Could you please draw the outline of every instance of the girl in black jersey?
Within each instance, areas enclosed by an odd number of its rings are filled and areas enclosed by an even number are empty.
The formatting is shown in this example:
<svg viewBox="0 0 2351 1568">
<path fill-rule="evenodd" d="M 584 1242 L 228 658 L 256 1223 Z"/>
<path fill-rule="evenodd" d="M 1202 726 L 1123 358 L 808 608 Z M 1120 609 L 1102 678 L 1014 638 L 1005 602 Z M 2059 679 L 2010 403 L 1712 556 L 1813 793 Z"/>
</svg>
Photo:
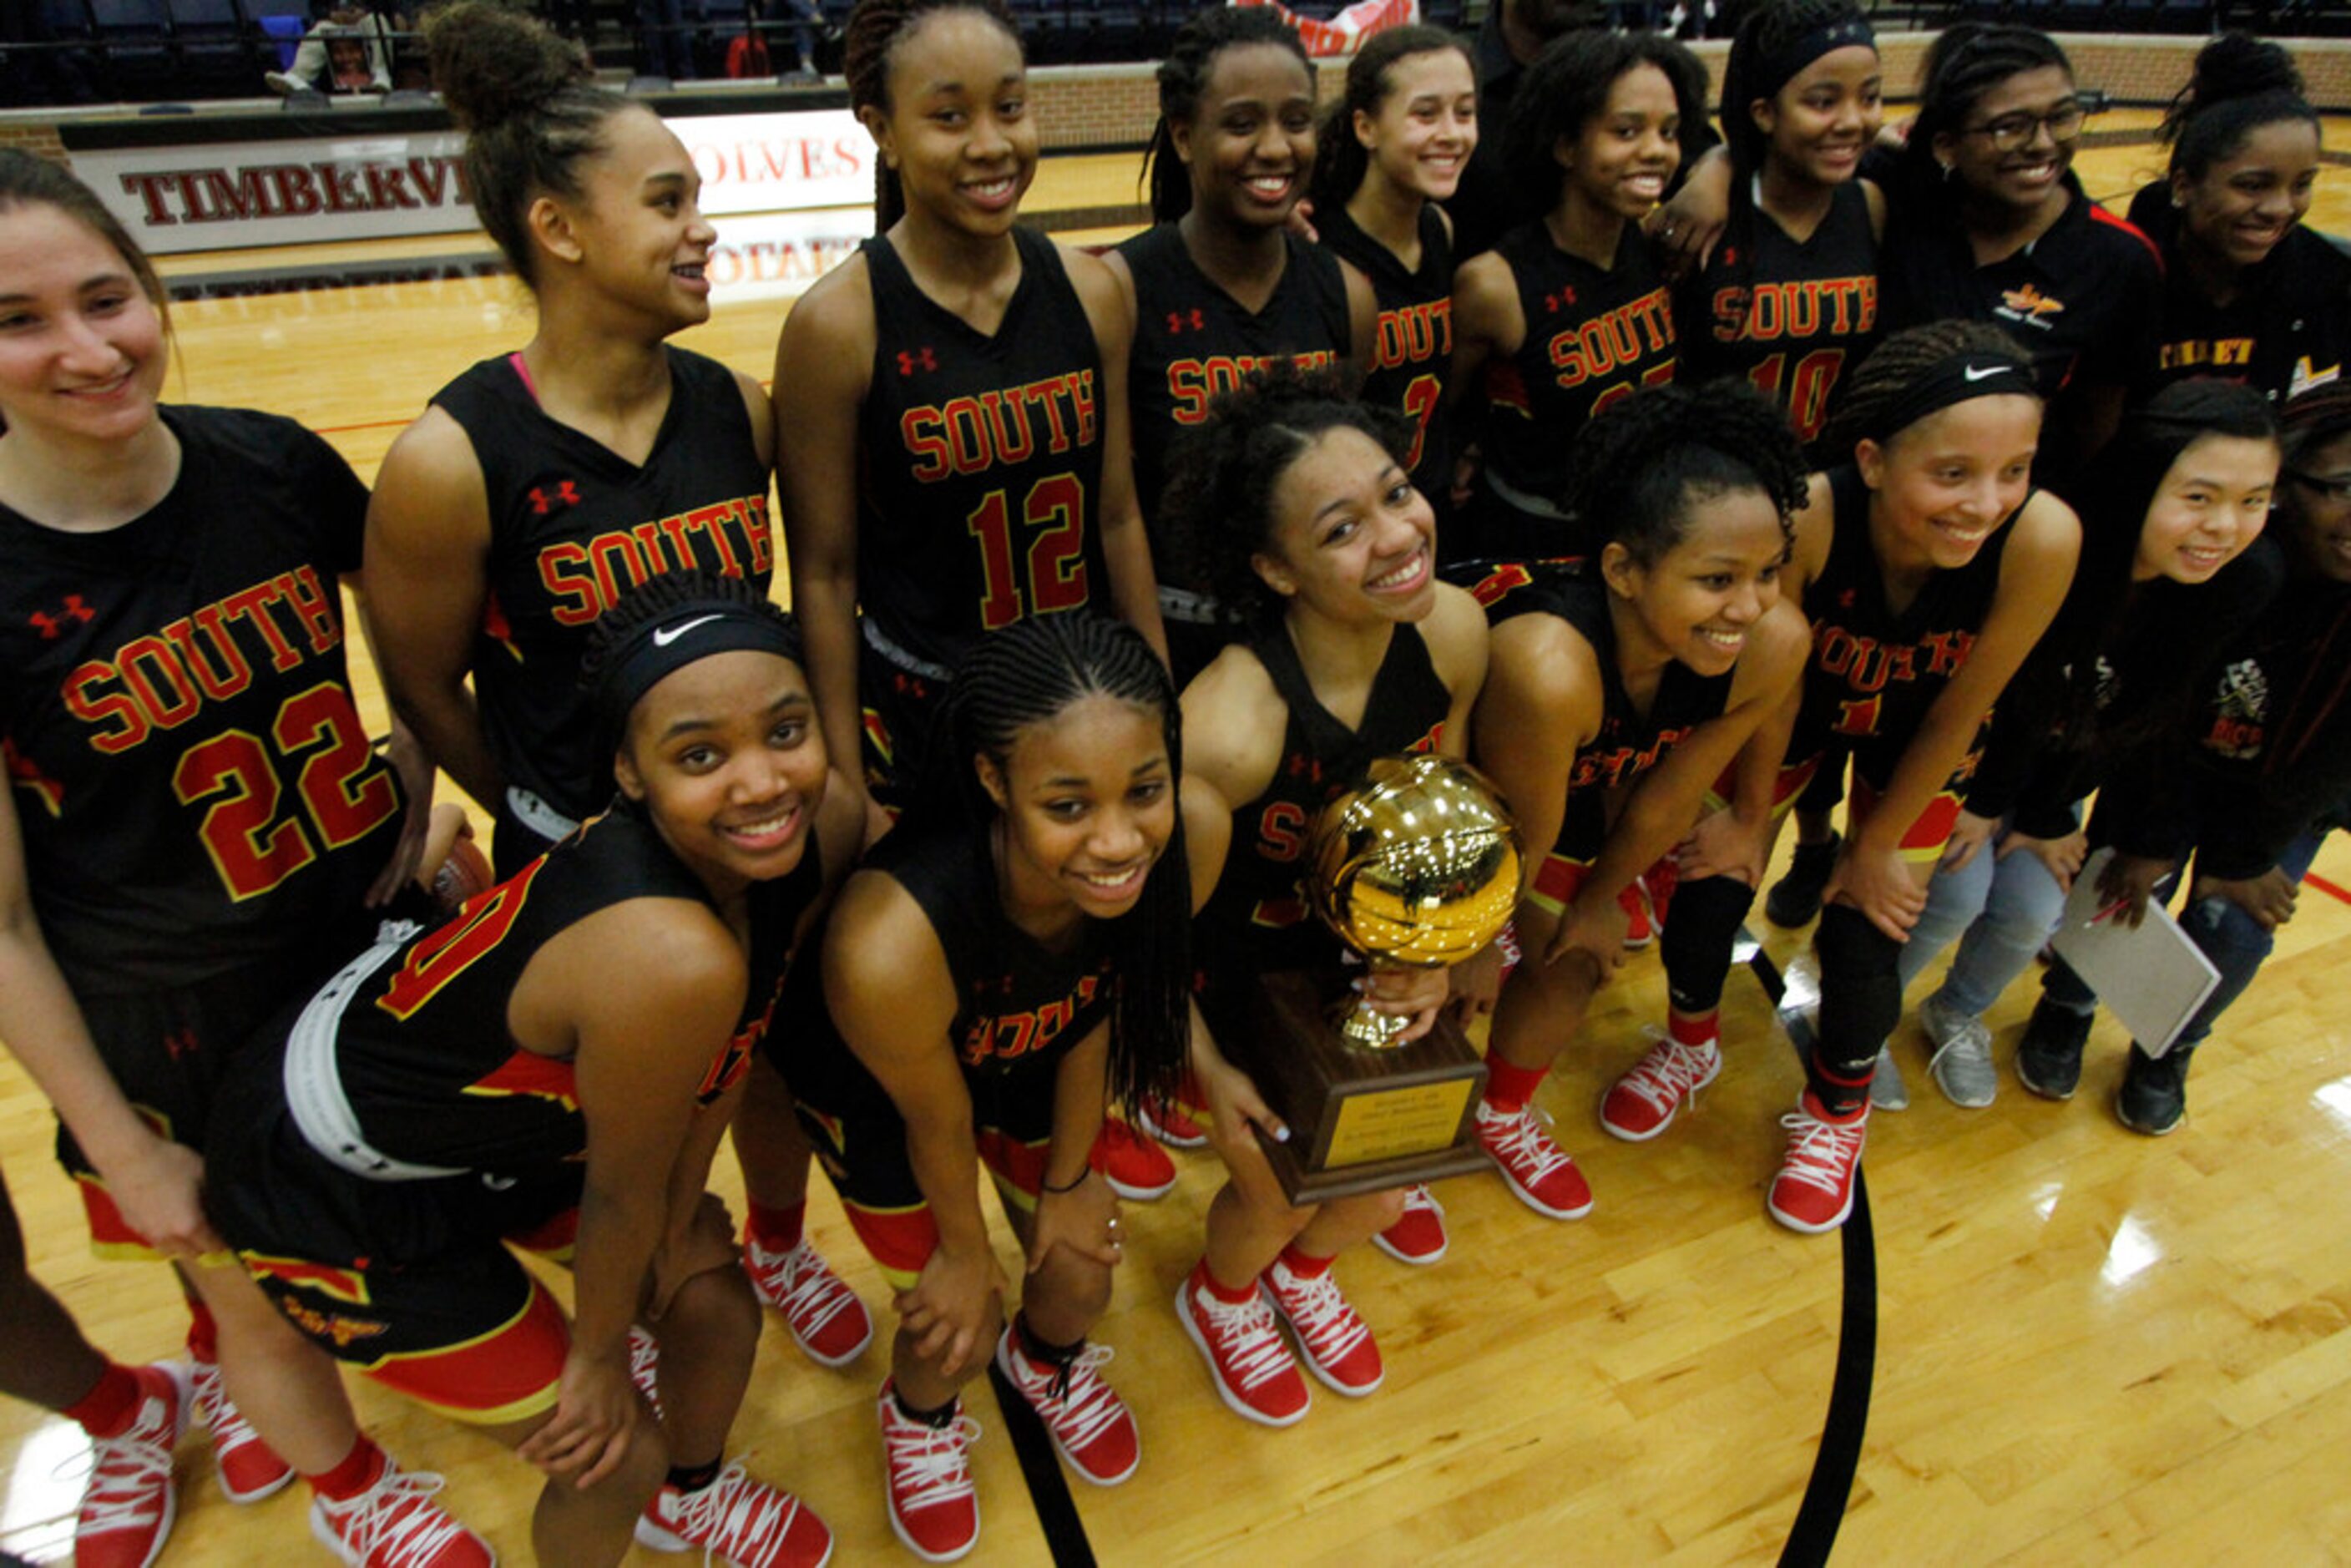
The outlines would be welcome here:
<svg viewBox="0 0 2351 1568">
<path fill-rule="evenodd" d="M 1921 916 L 1901 953 L 1899 980 L 1906 988 L 1955 939 L 1959 947 L 1940 988 L 1917 1007 L 1917 1019 L 1935 1052 L 1929 1069 L 1947 1097 L 1964 1107 L 1990 1104 L 1997 1085 L 1983 1015 L 2049 940 L 2089 846 L 2080 824 L 2083 801 L 2115 773 L 2116 758 L 2177 726 L 2193 685 L 2210 677 L 2219 651 L 2260 616 L 2277 590 L 2283 565 L 2274 546 L 2259 546 L 2278 478 L 2280 447 L 2266 398 L 2250 387 L 2199 380 L 2171 386 L 2129 415 L 2110 449 L 2114 479 L 2085 505 L 2083 561 L 2054 623 L 2001 702 Z M 2027 1083 L 2043 1093 L 2069 1085 Z"/>
<path fill-rule="evenodd" d="M 1197 12 L 1183 26 L 1157 72 L 1160 110 L 1145 164 L 1154 225 L 1106 256 L 1137 323 L 1130 372 L 1137 488 L 1144 503 L 1178 684 L 1204 667 L 1225 641 L 1222 622 L 1205 592 L 1214 564 L 1184 557 L 1181 540 L 1157 518 L 1164 491 L 1173 474 L 1168 455 L 1180 432 L 1205 420 L 1211 398 L 1236 386 L 1251 371 L 1282 360 L 1311 368 L 1346 361 L 1359 373 L 1374 361 L 1379 306 L 1370 281 L 1327 249 L 1291 232 L 1290 219 L 1306 190 L 1316 155 L 1314 72 L 1294 27 L 1275 8 L 1216 5 Z"/>
<path fill-rule="evenodd" d="M 1554 566 L 1499 563 L 1483 571 L 1478 594 L 1493 623 L 1492 669 L 1476 714 L 1474 753 L 1516 810 L 1530 853 L 1516 927 L 1527 956 L 1502 986 L 1488 1050 L 1489 1081 L 1478 1114 L 1479 1134 L 1513 1193 L 1555 1219 L 1580 1218 L 1593 1203 L 1588 1184 L 1541 1124 L 1531 1102 L 1562 1050 L 1578 1035 L 1593 991 L 1621 961 L 1627 915 L 1621 895 L 1690 830 L 1708 786 L 1795 690 L 1809 643 L 1801 613 L 1782 601 L 1777 579 L 1792 537 L 1788 517 L 1807 499 L 1802 455 L 1775 409 L 1744 389 L 1644 391 L 1585 426 L 1577 438 L 1564 509 L 1593 521 L 1606 539 L 1591 579 Z M 1607 1098 L 1602 1120 L 1617 1135 L 1644 1139 L 1662 1131 L 1683 1095 L 1710 1081 L 1720 1065 L 1711 1040 L 1688 1048 L 1663 1040 Z M 1688 1080 L 1669 1095 L 1648 1092 L 1652 1081 L 1676 1072 Z"/>
<path fill-rule="evenodd" d="M 358 569 L 366 492 L 339 455 L 291 421 L 246 410 L 160 405 L 169 351 L 163 287 L 141 250 L 94 195 L 54 163 L 12 149 L 0 161 L 0 1038 L 57 1110 L 59 1160 L 77 1176 L 95 1244 L 118 1255 L 170 1257 L 190 1300 L 189 1365 L 139 1371 L 110 1366 L 68 1409 L 96 1439 L 76 1552 L 88 1563 L 151 1562 L 172 1520 L 170 1450 L 186 1426 L 209 1427 L 224 1491 L 239 1501 L 269 1495 L 301 1472 L 314 1490 L 314 1527 L 345 1549 L 397 1522 L 443 1538 L 449 1565 L 483 1563 L 486 1551 L 429 1500 L 438 1478 L 399 1473 L 358 1429 L 332 1364 L 305 1344 L 233 1268 L 203 1209 L 201 1144 L 231 1062 L 249 1034 L 366 931 L 416 864 L 430 769 L 394 767 L 371 747 L 347 678 L 339 580 Z M 39 1330 L 0 1325 L 12 1361 Z"/>
<path fill-rule="evenodd" d="M 711 1160 L 799 945 L 862 836 L 854 798 L 828 799 L 828 759 L 789 618 L 741 580 L 684 570 L 631 591 L 597 625 L 584 661 L 598 748 L 612 759 L 621 792 L 612 808 L 440 925 L 394 925 L 281 1025 L 283 1054 L 260 1052 L 209 1140 L 218 1221 L 250 1273 L 311 1341 L 382 1384 L 497 1437 L 547 1474 L 532 1520 L 532 1546 L 543 1563 L 617 1563 L 632 1541 L 740 1563 L 816 1568 L 831 1554 L 831 1532 L 794 1500 L 722 1460 L 760 1333 L 760 1309 L 737 1260 L 725 1206 L 705 1191 Z M 576 1280 L 571 1322 L 507 1244 L 569 1257 Z"/>
<path fill-rule="evenodd" d="M 1416 425 L 1407 466 L 1416 485 L 1437 508 L 1448 508 L 1452 479 L 1451 447 L 1444 417 L 1445 381 L 1452 354 L 1451 293 L 1454 269 L 1451 219 L 1438 204 L 1453 196 L 1479 138 L 1476 78 L 1466 45 L 1439 28 L 1414 26 L 1383 31 L 1366 40 L 1349 63 L 1344 94 L 1319 128 L 1313 193 L 1322 242 L 1371 279 L 1379 306 L 1378 340 L 1362 394 L 1367 402 L 1401 409 Z"/>
<path fill-rule="evenodd" d="M 1852 0 L 1776 0 L 1751 12 L 1738 31 L 1724 69 L 1725 139 L 1731 172 L 1730 214 L 1724 236 L 1708 259 L 1677 288 L 1676 308 L 1685 380 L 1738 374 L 1782 407 L 1797 435 L 1813 451 L 1828 425 L 1843 376 L 1865 357 L 1877 336 L 1877 244 L 1885 226 L 1885 200 L 1876 184 L 1856 176 L 1879 127 L 1882 75 L 1873 31 Z"/>
<path fill-rule="evenodd" d="M 1111 1352 L 1084 1343 L 1108 1301 L 1122 1248 L 1116 1198 L 1088 1161 L 1110 1099 L 1128 1105 L 1170 1089 L 1183 1042 L 1190 963 L 1176 798 L 1181 765 L 1176 704 L 1163 663 L 1136 632 L 1100 617 L 1037 616 L 982 639 L 950 689 L 921 795 L 844 890 L 824 938 L 820 1026 L 789 1045 L 803 1113 L 857 1231 L 899 1293 L 890 1378 L 879 1396 L 890 1521 L 900 1540 L 928 1562 L 957 1559 L 976 1545 L 980 1520 L 967 1453 L 978 1428 L 962 1415 L 958 1391 L 988 1359 L 1033 1407 L 1071 1468 L 1098 1486 L 1123 1481 L 1141 1460 L 1134 1421 L 1098 1371 Z M 982 1169 L 992 1177 L 1026 1255 L 1019 1311 L 999 1333 L 1005 1286 L 980 1206 Z"/>
<path fill-rule="evenodd" d="M 2157 134 L 2171 146 L 2168 172 L 2134 195 L 2128 217 L 2163 248 L 2166 273 L 2156 375 L 2161 382 L 2202 376 L 2247 382 L 2281 404 L 2305 389 L 2339 376 L 2351 350 L 2351 256 L 2304 225 L 2320 162 L 2320 125 L 2290 56 L 2274 43 L 2230 33 L 2199 51 L 2190 80 L 2173 103 Z"/>
<path fill-rule="evenodd" d="M 611 800 L 610 758 L 597 755 L 578 667 L 592 627 L 632 583 L 695 566 L 768 586 L 775 560 L 768 497 L 773 437 L 768 400 L 753 379 L 665 341 L 710 315 L 706 259 L 716 235 L 695 205 L 700 179 L 682 143 L 650 110 L 589 81 L 576 47 L 517 13 L 488 4 L 458 4 L 435 15 L 428 30 L 437 83 L 467 131 L 465 160 L 476 212 L 538 305 L 538 329 L 522 350 L 480 362 L 448 385 L 387 455 L 369 521 L 368 560 L 387 692 L 441 767 L 496 818 L 496 869 L 509 876 Z M 735 1146 L 747 1186 L 746 1268 L 812 1360 L 838 1365 L 860 1354 L 872 1332 L 865 1308 L 808 1243 L 803 1228 L 810 1158 L 782 1084 L 764 1063 L 756 1070 Z"/>
<path fill-rule="evenodd" d="M 1177 1293 L 1177 1311 L 1228 1406 L 1249 1419 L 1283 1427 L 1305 1414 L 1309 1392 L 1276 1326 L 1276 1311 L 1291 1324 L 1311 1368 L 1332 1389 L 1353 1397 L 1372 1393 L 1384 1375 L 1376 1343 L 1337 1285 L 1331 1266 L 1344 1249 L 1404 1222 L 1391 1249 L 1409 1261 L 1434 1261 L 1447 1245 L 1435 1200 L 1392 1191 L 1295 1207 L 1284 1197 L 1252 1129 L 1284 1136 L 1248 1076 L 1225 1060 L 1214 1037 L 1252 1003 L 1251 976 L 1274 969 L 1334 967 L 1340 945 L 1308 912 L 1299 883 L 1304 841 L 1318 812 L 1376 757 L 1409 750 L 1464 754 L 1466 719 L 1485 672 L 1484 619 L 1466 592 L 1436 580 L 1434 513 L 1405 473 L 1410 430 L 1401 415 L 1346 400 L 1336 377 L 1274 369 L 1212 404 L 1207 423 L 1177 448 L 1180 477 L 1168 493 L 1168 520 L 1217 567 L 1217 601 L 1248 617 L 1249 641 L 1228 647 L 1185 691 L 1185 723 L 1192 757 L 1184 798 L 1204 985 L 1192 1063 L 1230 1178 L 1208 1210 L 1205 1254 Z M 1383 971 L 1374 993 L 1392 1011 L 1431 1010 L 1447 992 L 1442 971 Z"/>
<path fill-rule="evenodd" d="M 1080 610 L 1116 613 L 1156 643 L 1159 620 L 1128 454 L 1126 370 L 1129 333 L 1111 276 L 1100 261 L 1016 226 L 1019 201 L 1035 175 L 1040 142 L 1019 35 L 996 0 L 862 0 L 850 20 L 844 64 L 852 106 L 881 147 L 876 236 L 792 307 L 776 349 L 776 423 L 789 524 L 794 603 L 808 621 L 813 665 L 830 733 L 865 735 L 869 789 L 888 808 L 901 806 L 921 775 L 924 732 L 954 673 L 983 634 L 1029 615 Z"/>
<path fill-rule="evenodd" d="M 1657 203 L 1679 163 L 1681 127 L 1704 122 L 1705 69 L 1683 46 L 1656 34 L 1579 31 L 1551 43 L 1520 88 L 1505 133 L 1511 168 L 1526 202 L 1544 215 L 1505 235 L 1493 250 L 1467 262 L 1454 279 L 1456 344 L 1451 393 L 1482 398 L 1483 413 L 1475 433 L 1483 458 L 1466 532 L 1450 551 L 1455 558 L 1568 558 L 1592 555 L 1597 544 L 1558 507 L 1567 447 L 1583 423 L 1639 387 L 1673 380 L 1678 351 L 1668 288 L 1638 223 Z"/>
</svg>

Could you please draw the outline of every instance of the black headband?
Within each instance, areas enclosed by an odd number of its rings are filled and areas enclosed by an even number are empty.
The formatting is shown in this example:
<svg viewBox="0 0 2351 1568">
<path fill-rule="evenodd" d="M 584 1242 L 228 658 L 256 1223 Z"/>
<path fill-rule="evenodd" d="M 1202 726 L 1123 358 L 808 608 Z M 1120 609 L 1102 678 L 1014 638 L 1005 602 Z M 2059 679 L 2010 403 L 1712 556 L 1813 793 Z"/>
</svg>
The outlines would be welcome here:
<svg viewBox="0 0 2351 1568">
<path fill-rule="evenodd" d="M 1982 397 L 1996 395 L 2041 396 L 2032 369 L 2022 361 L 1994 350 L 1956 353 L 1932 365 L 1908 382 L 1861 434 L 1881 444 L 1907 427 L 1949 407 Z"/>
<path fill-rule="evenodd" d="M 640 625 L 625 641 L 611 650 L 592 694 L 601 755 L 618 748 L 634 706 L 655 684 L 682 667 L 720 653 L 747 650 L 771 653 L 796 663 L 802 657 L 799 641 L 791 623 L 736 601 L 688 600 L 665 615 Z"/>
<path fill-rule="evenodd" d="M 1874 30 L 1866 21 L 1855 16 L 1818 26 L 1756 62 L 1748 89 L 1755 99 L 1772 99 L 1789 81 L 1820 57 L 1839 48 L 1856 46 L 1876 47 Z"/>
</svg>

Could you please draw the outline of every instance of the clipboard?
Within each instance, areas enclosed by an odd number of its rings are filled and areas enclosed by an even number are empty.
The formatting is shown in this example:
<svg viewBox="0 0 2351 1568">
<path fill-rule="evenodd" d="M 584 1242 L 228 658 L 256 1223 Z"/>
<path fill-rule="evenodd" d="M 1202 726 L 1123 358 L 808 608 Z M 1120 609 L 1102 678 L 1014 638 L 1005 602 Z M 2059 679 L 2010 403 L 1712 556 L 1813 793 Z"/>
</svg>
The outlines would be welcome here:
<svg viewBox="0 0 2351 1568">
<path fill-rule="evenodd" d="M 2129 1030 L 2140 1048 L 2152 1057 L 2162 1057 L 2219 984 L 2220 973 L 2165 907 L 2150 899 L 2143 923 L 2135 928 L 2096 918 L 2105 902 L 2097 892 L 2100 874 L 2114 852 L 2108 847 L 2091 855 L 2075 878 L 2051 946 Z"/>
</svg>

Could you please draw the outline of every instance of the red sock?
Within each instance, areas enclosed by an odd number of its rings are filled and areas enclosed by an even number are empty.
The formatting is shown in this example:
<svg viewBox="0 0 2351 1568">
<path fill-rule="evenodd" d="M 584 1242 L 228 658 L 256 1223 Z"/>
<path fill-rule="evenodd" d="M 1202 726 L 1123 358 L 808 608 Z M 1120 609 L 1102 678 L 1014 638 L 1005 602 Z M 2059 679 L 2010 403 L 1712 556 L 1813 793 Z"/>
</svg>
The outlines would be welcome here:
<svg viewBox="0 0 2351 1568">
<path fill-rule="evenodd" d="M 1219 1282 L 1209 1270 L 1205 1258 L 1194 1271 L 1195 1283 L 1211 1299 L 1228 1305 L 1244 1305 L 1257 1297 L 1257 1286 L 1254 1279 L 1238 1289 L 1229 1289 Z"/>
<path fill-rule="evenodd" d="M 1717 1040 L 1719 1034 L 1719 1009 L 1709 1010 L 1699 1018 L 1687 1018 L 1677 1010 L 1668 1009 L 1668 1030 L 1671 1038 L 1678 1043 L 1694 1048 Z"/>
<path fill-rule="evenodd" d="M 1827 1104 L 1810 1088 L 1802 1095 L 1802 1108 L 1819 1120 L 1843 1125 L 1849 1125 L 1865 1119 L 1871 1105 L 1866 1092 L 1871 1078 L 1865 1076 L 1850 1086 L 1824 1072 L 1821 1075 L 1828 1082 L 1844 1090 L 1842 1097 L 1849 1108 L 1838 1109 Z"/>
<path fill-rule="evenodd" d="M 80 1425 L 91 1437 L 100 1438 L 117 1436 L 128 1428 L 135 1416 L 143 1392 L 136 1370 L 110 1362 L 94 1387 L 78 1401 L 59 1413 Z"/>
<path fill-rule="evenodd" d="M 1316 1258 L 1301 1253 L 1294 1242 L 1285 1246 L 1279 1259 L 1291 1275 L 1301 1280 L 1319 1277 L 1329 1270 L 1335 1260 L 1332 1258 Z"/>
<path fill-rule="evenodd" d="M 213 1364 L 217 1363 L 216 1324 L 210 1309 L 199 1300 L 190 1297 L 188 1303 L 190 1313 L 190 1322 L 185 1343 L 193 1358 L 200 1364 Z"/>
<path fill-rule="evenodd" d="M 1489 1076 L 1485 1093 L 1485 1100 L 1498 1111 L 1511 1113 L 1523 1109 L 1535 1095 L 1550 1071 L 1548 1066 L 1530 1069 L 1517 1066 L 1500 1058 L 1498 1053 L 1489 1051 L 1487 1058 Z"/>
<path fill-rule="evenodd" d="M 805 1198 L 790 1206 L 770 1207 L 747 1201 L 747 1235 L 765 1250 L 772 1252 L 788 1252 L 798 1247 L 803 1237 L 807 1204 Z"/>
<path fill-rule="evenodd" d="M 358 1438 L 350 1453 L 331 1469 L 305 1478 L 317 1496 L 329 1502 L 347 1502 L 360 1495 L 381 1479 L 389 1465 L 386 1457 L 364 1432 Z"/>
</svg>

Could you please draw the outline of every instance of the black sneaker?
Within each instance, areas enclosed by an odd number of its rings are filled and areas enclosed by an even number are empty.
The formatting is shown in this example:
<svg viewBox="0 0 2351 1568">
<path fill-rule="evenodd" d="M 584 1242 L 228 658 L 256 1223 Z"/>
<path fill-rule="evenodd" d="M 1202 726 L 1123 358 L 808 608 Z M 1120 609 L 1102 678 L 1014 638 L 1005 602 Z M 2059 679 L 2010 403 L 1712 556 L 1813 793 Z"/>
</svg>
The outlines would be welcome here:
<svg viewBox="0 0 2351 1568">
<path fill-rule="evenodd" d="M 2036 1096 L 2057 1101 L 2070 1100 L 2078 1084 L 2085 1042 L 2095 1016 L 2056 1007 L 2044 999 L 2038 1001 L 2016 1049 L 2014 1072 L 2022 1086 Z"/>
<path fill-rule="evenodd" d="M 1828 839 L 1821 844 L 1796 844 L 1788 872 L 1771 886 L 1765 900 L 1765 915 L 1775 925 L 1791 930 L 1811 923 L 1820 913 L 1823 890 L 1832 873 L 1843 841 L 1841 834 L 1833 830 Z"/>
<path fill-rule="evenodd" d="M 2160 1058 L 2148 1057 L 2134 1042 L 2126 1073 L 2116 1097 L 2116 1109 L 2119 1120 L 2128 1128 L 2144 1134 L 2159 1136 L 2174 1131 L 2185 1115 L 2185 1079 L 2193 1048 L 2176 1049 Z"/>
</svg>

